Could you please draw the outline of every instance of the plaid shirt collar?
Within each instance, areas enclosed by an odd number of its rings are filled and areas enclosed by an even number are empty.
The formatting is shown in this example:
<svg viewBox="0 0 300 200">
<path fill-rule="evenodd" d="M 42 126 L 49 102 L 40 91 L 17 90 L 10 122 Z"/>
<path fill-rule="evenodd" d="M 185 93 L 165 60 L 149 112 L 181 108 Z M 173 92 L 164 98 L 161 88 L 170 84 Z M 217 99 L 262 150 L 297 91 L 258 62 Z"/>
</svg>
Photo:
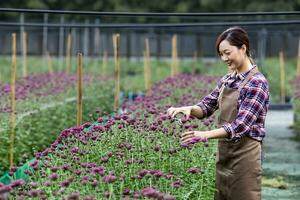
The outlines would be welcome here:
<svg viewBox="0 0 300 200">
<path fill-rule="evenodd" d="M 235 71 L 232 73 L 231 73 L 230 77 L 232 78 L 241 80 L 241 81 L 245 79 L 251 70 L 255 67 L 257 66 L 255 64 L 251 69 L 243 73 L 238 74 L 237 71 Z"/>
</svg>

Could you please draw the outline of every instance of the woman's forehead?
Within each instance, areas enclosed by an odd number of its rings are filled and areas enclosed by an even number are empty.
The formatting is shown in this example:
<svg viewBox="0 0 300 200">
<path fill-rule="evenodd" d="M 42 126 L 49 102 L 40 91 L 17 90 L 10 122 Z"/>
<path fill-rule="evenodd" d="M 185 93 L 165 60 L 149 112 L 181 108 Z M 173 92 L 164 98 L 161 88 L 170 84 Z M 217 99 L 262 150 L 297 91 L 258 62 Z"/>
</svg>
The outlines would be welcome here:
<svg viewBox="0 0 300 200">
<path fill-rule="evenodd" d="M 230 44 L 227 40 L 223 40 L 220 44 L 219 47 L 219 51 L 231 50 L 235 48 L 236 48 L 236 47 Z"/>
</svg>

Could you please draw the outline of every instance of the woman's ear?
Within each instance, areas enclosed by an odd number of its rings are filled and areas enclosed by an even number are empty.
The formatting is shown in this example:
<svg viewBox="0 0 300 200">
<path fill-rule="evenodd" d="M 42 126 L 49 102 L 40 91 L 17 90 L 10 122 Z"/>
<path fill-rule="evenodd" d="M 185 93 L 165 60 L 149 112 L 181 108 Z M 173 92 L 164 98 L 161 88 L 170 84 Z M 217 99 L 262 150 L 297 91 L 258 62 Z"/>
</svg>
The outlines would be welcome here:
<svg viewBox="0 0 300 200">
<path fill-rule="evenodd" d="M 245 44 L 244 43 L 241 47 L 241 49 L 245 54 L 247 52 L 247 48 Z"/>
</svg>

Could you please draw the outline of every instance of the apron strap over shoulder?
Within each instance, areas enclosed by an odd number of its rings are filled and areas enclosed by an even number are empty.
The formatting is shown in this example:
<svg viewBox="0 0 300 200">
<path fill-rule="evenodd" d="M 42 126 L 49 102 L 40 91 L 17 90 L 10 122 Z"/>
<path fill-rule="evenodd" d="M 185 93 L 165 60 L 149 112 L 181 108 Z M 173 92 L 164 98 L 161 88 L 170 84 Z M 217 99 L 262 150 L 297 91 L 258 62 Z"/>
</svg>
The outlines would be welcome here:
<svg viewBox="0 0 300 200">
<path fill-rule="evenodd" d="M 238 89 L 239 93 L 240 92 L 242 88 L 246 85 L 252 76 L 259 72 L 259 69 L 258 71 L 257 66 L 256 66 L 252 69 L 251 69 L 250 73 L 248 75 L 243 81 L 240 85 Z"/>
</svg>

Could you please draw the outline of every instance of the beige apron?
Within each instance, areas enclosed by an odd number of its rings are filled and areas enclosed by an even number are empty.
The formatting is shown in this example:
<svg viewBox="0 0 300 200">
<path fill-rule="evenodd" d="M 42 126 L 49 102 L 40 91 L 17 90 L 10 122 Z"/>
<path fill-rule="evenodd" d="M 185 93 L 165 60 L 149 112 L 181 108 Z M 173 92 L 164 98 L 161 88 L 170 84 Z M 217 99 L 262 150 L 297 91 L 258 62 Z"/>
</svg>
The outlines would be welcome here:
<svg viewBox="0 0 300 200">
<path fill-rule="evenodd" d="M 225 139 L 219 139 L 218 144 L 218 149 L 216 165 L 216 186 L 217 190 L 215 194 L 215 200 L 261 200 L 261 143 L 248 137 L 243 137 L 242 139 L 236 142 Z M 219 97 L 219 108 L 220 112 L 219 123 L 220 126 L 228 122 L 232 122 L 237 117 L 237 104 L 241 89 L 245 86 L 251 77 L 258 72 L 257 67 L 254 67 L 240 85 L 238 89 L 229 88 L 222 86 Z"/>
</svg>

